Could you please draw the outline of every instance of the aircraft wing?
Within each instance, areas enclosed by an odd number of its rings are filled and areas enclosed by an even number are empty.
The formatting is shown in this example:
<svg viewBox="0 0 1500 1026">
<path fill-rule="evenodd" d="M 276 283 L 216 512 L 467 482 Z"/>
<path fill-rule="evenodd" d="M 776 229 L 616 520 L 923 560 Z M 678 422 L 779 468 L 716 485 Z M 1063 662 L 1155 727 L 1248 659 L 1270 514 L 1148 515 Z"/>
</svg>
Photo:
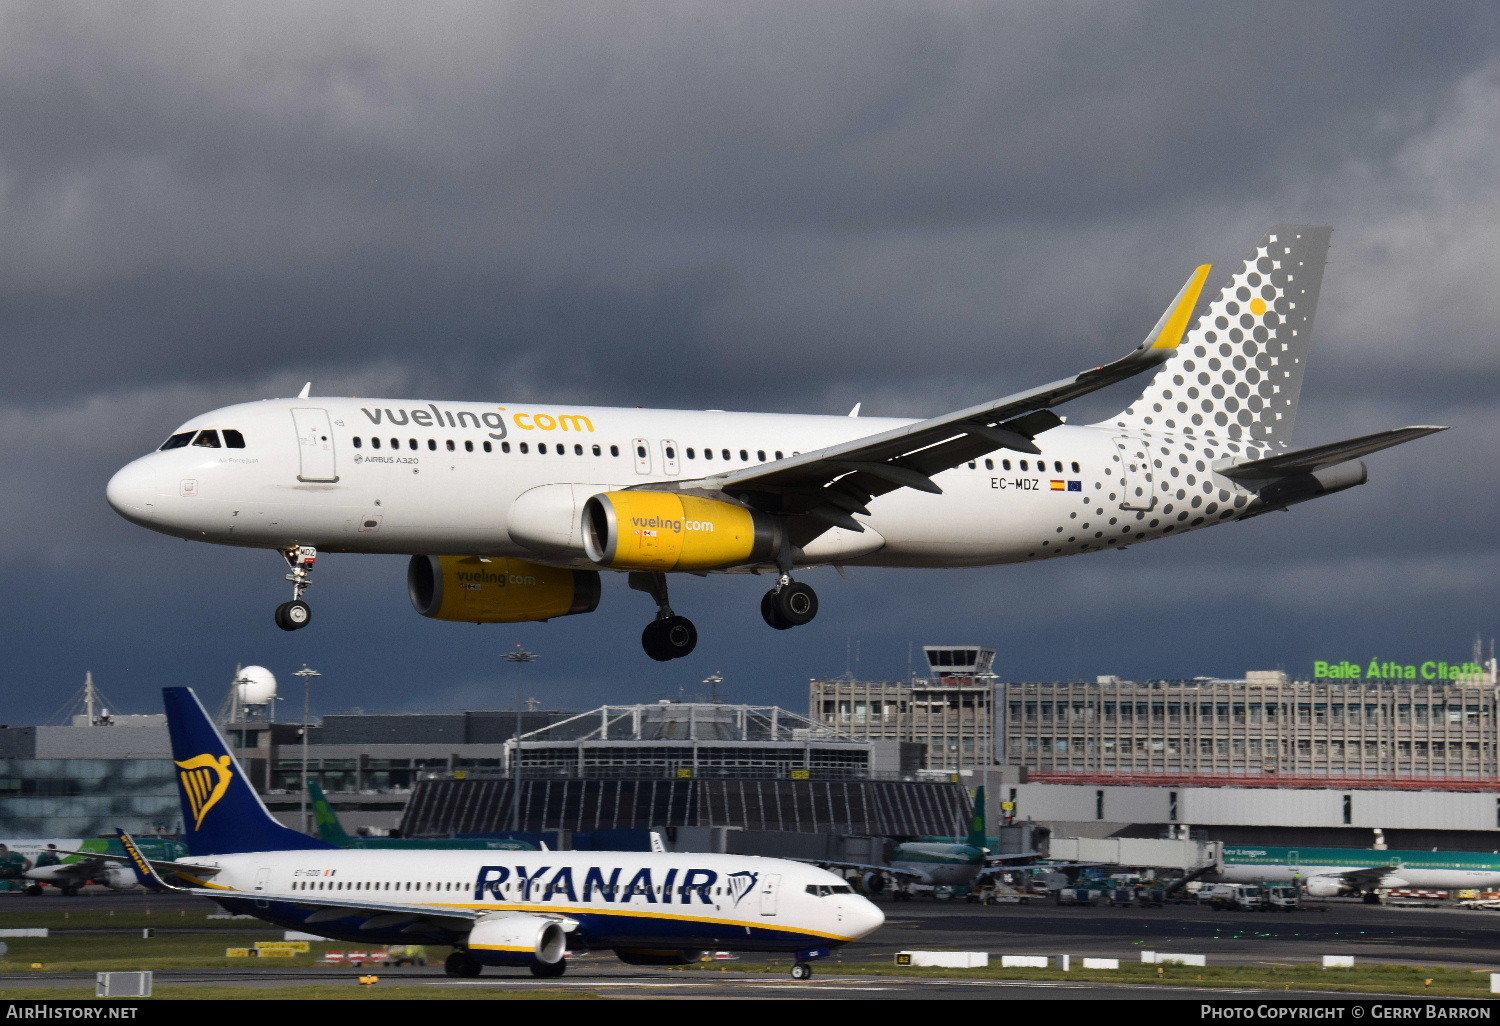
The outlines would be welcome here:
<svg viewBox="0 0 1500 1026">
<path fill-rule="evenodd" d="M 145 859 L 159 873 L 188 873 L 199 878 L 211 878 L 221 871 L 217 868 L 164 860 Z M 132 864 L 132 860 L 129 856 L 93 851 L 69 851 L 59 849 L 59 854 L 81 856 L 87 859 L 125 864 Z M 67 863 L 63 865 L 79 865 L 82 863 Z"/>
<path fill-rule="evenodd" d="M 1332 874 L 1320 874 L 1336 876 L 1342 880 L 1349 887 L 1363 891 L 1380 886 L 1382 880 L 1391 873 L 1396 871 L 1396 866 L 1378 866 L 1373 867 L 1354 869 Z"/>
<path fill-rule="evenodd" d="M 723 493 L 767 512 L 794 517 L 790 531 L 795 544 L 805 544 L 833 526 L 861 533 L 865 529 L 850 514 L 868 515 L 869 500 L 902 487 L 941 494 L 932 476 L 1003 448 L 1033 454 L 1041 452 L 1033 438 L 1063 422 L 1050 408 L 1157 367 L 1173 355 L 1185 333 L 1211 266 L 1204 265 L 1196 269 L 1139 347 L 1116 361 L 1040 387 L 830 447 L 765 464 L 683 482 L 656 482 L 641 488 Z"/>
<path fill-rule="evenodd" d="M 1311 447 L 1215 469 L 1220 475 L 1236 479 L 1259 479 L 1313 473 L 1326 467 L 1350 460 L 1447 429 L 1440 426 L 1413 426 L 1390 430 L 1333 443 Z"/>
<path fill-rule="evenodd" d="M 800 862 L 831 870 L 870 872 L 878 872 L 919 882 L 925 879 L 922 874 L 908 870 L 885 865 L 866 864 L 828 860 L 806 859 L 788 859 L 787 861 Z"/>
</svg>

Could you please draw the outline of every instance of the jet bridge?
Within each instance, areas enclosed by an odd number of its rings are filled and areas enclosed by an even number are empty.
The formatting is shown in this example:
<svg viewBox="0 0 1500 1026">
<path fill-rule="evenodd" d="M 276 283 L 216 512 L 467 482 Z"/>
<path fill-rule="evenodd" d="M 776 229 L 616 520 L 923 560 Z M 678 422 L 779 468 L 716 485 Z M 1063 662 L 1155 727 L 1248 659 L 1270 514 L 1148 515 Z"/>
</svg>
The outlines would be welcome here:
<svg viewBox="0 0 1500 1026">
<path fill-rule="evenodd" d="M 1054 836 L 1049 841 L 1047 858 L 1052 861 L 1171 869 L 1187 872 L 1221 864 L 1222 842 L 1122 837 L 1092 838 Z"/>
</svg>

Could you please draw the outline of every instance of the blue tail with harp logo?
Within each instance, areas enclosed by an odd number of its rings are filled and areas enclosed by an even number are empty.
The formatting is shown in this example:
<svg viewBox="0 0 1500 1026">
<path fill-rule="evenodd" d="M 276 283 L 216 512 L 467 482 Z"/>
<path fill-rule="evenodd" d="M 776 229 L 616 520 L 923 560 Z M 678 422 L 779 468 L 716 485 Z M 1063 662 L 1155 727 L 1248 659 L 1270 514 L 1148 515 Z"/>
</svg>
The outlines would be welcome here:
<svg viewBox="0 0 1500 1026">
<path fill-rule="evenodd" d="M 184 820 L 184 840 L 192 856 L 249 852 L 326 849 L 336 847 L 284 826 L 269 813 L 191 688 L 182 687 L 163 688 L 164 700 Z"/>
</svg>

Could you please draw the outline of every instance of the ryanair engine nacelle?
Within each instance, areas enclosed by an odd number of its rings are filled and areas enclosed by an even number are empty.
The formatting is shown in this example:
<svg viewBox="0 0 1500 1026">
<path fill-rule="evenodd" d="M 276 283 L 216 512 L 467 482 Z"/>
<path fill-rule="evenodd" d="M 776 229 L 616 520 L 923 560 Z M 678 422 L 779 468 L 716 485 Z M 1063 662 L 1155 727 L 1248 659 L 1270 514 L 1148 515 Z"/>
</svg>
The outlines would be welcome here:
<svg viewBox="0 0 1500 1026">
<path fill-rule="evenodd" d="M 544 621 L 555 617 L 591 612 L 597 608 L 601 591 L 600 579 L 597 571 L 562 569 L 513 558 L 448 556 L 413 556 L 408 565 L 408 591 L 414 607 L 423 615 L 433 619 L 478 623 L 506 623 Z"/>
<path fill-rule="evenodd" d="M 469 933 L 468 949 L 470 956 L 481 965 L 504 966 L 559 966 L 566 955 L 566 939 L 564 927 L 558 920 L 522 913 L 498 913 L 477 919 Z"/>
</svg>

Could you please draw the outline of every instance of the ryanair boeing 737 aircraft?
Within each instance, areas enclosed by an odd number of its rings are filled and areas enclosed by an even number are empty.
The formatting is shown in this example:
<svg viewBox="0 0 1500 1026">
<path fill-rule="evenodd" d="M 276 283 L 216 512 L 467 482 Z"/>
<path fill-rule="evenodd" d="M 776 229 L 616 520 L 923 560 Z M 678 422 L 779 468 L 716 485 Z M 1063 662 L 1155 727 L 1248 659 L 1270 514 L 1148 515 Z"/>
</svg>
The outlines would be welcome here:
<svg viewBox="0 0 1500 1026">
<path fill-rule="evenodd" d="M 600 569 L 624 572 L 658 607 L 642 638 L 647 654 L 660 661 L 687 655 L 696 645 L 697 629 L 668 604 L 668 573 L 768 573 L 776 582 L 760 603 L 763 619 L 777 630 L 807 624 L 818 611 L 817 595 L 793 573 L 812 566 L 967 567 L 1032 561 L 1118 548 L 1258 515 L 1365 483 L 1364 455 L 1444 429 L 1408 427 L 1293 451 L 1290 444 L 1331 228 L 1282 226 L 1270 231 L 1193 320 L 1210 268 L 1197 268 L 1137 349 L 1116 361 L 1031 390 L 926 420 L 398 400 L 296 397 L 231 406 L 191 418 L 154 451 L 122 468 L 107 485 L 112 508 L 134 523 L 184 539 L 278 550 L 288 562 L 294 597 L 275 612 L 283 630 L 305 627 L 312 613 L 303 596 L 321 552 L 408 554 L 408 594 L 425 617 L 465 622 L 523 622 L 593 611 L 600 598 Z M 1129 408 L 1094 425 L 1066 425 L 1054 406 L 1154 368 L 1156 373 Z"/>
<path fill-rule="evenodd" d="M 445 966 L 450 976 L 477 977 L 485 966 L 527 967 L 536 976 L 562 976 L 568 952 L 609 950 L 628 965 L 692 965 L 706 949 L 786 953 L 799 980 L 811 974 L 810 962 L 879 928 L 885 915 L 841 878 L 821 868 L 778 859 L 720 854 L 551 851 L 343 850 L 283 826 L 270 815 L 190 688 L 170 687 L 164 693 L 189 854 L 172 860 L 148 857 L 122 832 L 129 862 L 143 886 L 211 898 L 226 909 L 300 931 L 352 942 L 453 945 Z"/>
</svg>

